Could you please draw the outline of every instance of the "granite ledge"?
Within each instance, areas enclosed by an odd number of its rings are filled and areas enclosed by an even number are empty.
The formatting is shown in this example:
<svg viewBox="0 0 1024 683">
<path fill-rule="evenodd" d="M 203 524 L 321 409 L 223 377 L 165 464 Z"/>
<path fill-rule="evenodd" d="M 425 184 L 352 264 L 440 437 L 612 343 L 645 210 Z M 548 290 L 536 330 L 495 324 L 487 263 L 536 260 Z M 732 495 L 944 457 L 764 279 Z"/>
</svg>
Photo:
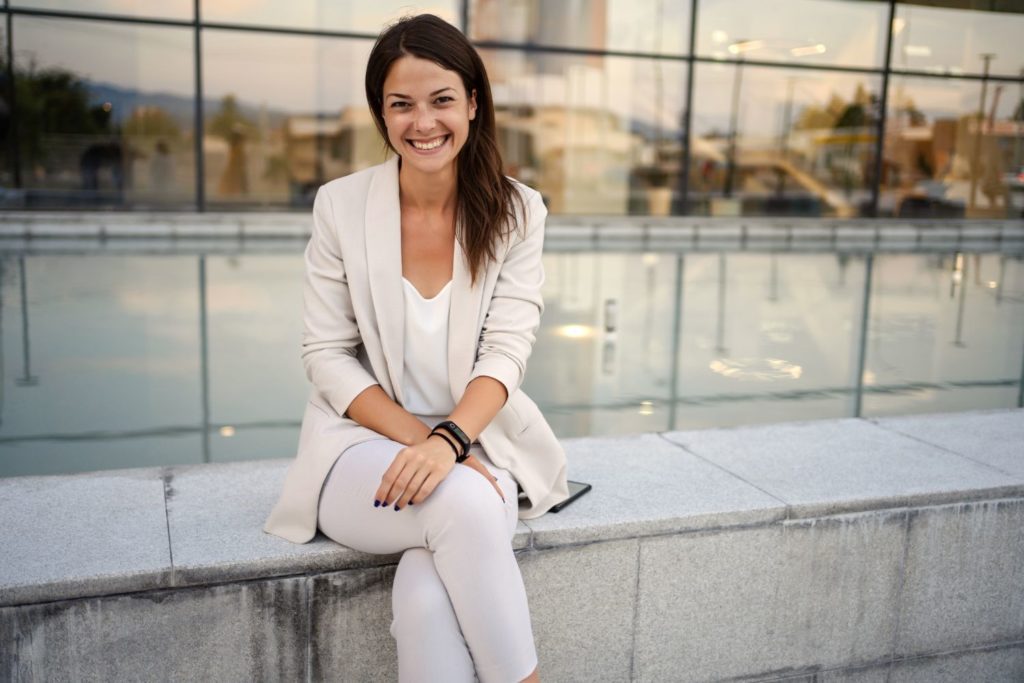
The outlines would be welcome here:
<svg viewBox="0 0 1024 683">
<path fill-rule="evenodd" d="M 869 421 L 850 419 L 620 437 L 565 439 L 570 478 L 593 484 L 593 491 L 564 511 L 519 523 L 513 545 L 518 551 L 595 543 L 628 538 L 762 526 L 800 519 L 998 499 L 1024 498 L 1024 477 L 980 462 L 978 453 L 988 448 L 999 463 L 1024 458 L 1004 436 L 1019 431 L 1024 409 L 935 416 L 950 430 L 960 421 L 983 439 L 986 431 L 1003 436 L 989 444 L 972 442 L 973 452 L 960 454 L 948 445 L 926 443 Z M 300 546 L 263 533 L 261 526 L 275 498 L 289 460 L 266 460 L 68 475 L 0 479 L 1 545 L 16 549 L 23 557 L 0 563 L 0 606 L 7 606 L 395 564 L 399 555 L 371 555 L 338 545 L 321 536 Z M 39 491 L 61 490 L 65 510 L 80 505 L 69 492 L 86 497 L 98 478 L 115 488 L 130 485 L 141 492 L 130 514 L 148 519 L 133 532 L 153 550 L 134 565 L 129 557 L 86 572 L 77 565 L 75 544 L 48 542 L 35 517 L 16 510 L 30 494 L 48 504 Z M 89 527 L 97 535 L 82 539 L 82 550 L 97 555 L 97 538 L 108 544 L 110 555 L 124 542 L 124 521 L 111 520 L 108 529 Z M 622 457 L 636 458 L 631 469 L 622 469 Z M 977 430 L 980 420 L 986 428 L 998 422 L 1001 430 Z M 62 558 L 65 564 L 54 567 L 53 558 Z"/>
</svg>

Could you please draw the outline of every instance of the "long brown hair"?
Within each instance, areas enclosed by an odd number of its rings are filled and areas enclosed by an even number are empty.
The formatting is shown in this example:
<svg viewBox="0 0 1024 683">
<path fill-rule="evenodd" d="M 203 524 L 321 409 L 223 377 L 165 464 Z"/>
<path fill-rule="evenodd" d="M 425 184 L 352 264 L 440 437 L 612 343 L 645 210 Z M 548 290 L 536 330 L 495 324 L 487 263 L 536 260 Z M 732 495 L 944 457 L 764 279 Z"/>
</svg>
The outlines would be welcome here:
<svg viewBox="0 0 1024 683">
<path fill-rule="evenodd" d="M 452 25 L 432 14 L 422 14 L 401 19 L 385 30 L 378 38 L 369 57 L 365 79 L 367 100 L 377 128 L 388 147 L 397 154 L 388 138 L 383 115 L 383 89 L 385 79 L 394 61 L 407 55 L 429 60 L 459 75 L 468 95 L 476 91 L 476 117 L 470 121 L 468 137 L 457 158 L 456 236 L 466 254 L 473 284 L 489 260 L 494 260 L 496 244 L 500 238 L 507 238 L 515 226 L 516 208 L 525 213 L 523 199 L 512 182 L 504 175 L 502 161 L 497 142 L 493 101 L 488 77 L 482 59 L 465 36 Z"/>
</svg>

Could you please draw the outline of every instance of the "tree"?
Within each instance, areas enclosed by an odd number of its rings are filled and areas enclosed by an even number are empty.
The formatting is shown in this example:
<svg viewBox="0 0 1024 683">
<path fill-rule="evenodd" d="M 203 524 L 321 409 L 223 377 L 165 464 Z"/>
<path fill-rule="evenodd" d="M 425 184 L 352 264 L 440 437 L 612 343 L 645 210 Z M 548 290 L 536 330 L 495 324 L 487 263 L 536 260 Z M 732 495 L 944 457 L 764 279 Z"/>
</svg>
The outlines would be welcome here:
<svg viewBox="0 0 1024 683">
<path fill-rule="evenodd" d="M 207 122 L 206 133 L 220 137 L 229 142 L 240 136 L 244 138 L 249 137 L 254 126 L 252 122 L 242 114 L 234 95 L 227 95 L 222 99 L 220 110 Z"/>
<path fill-rule="evenodd" d="M 177 121 L 162 108 L 155 106 L 142 106 L 136 108 L 128 119 L 123 124 L 124 135 L 142 137 L 156 137 L 164 139 L 169 143 L 177 142 L 181 136 L 181 130 Z"/>
<path fill-rule="evenodd" d="M 19 152 L 22 165 L 29 168 L 48 163 L 51 151 L 44 142 L 49 136 L 60 135 L 96 136 L 116 133 L 111 124 L 111 111 L 103 105 L 90 105 L 88 88 L 75 74 L 58 68 L 37 69 L 35 64 L 30 64 L 26 70 L 16 69 L 15 75 L 16 93 L 16 110 L 14 114 L 17 120 Z M 0 69 L 5 69 L 6 65 L 0 62 Z"/>
</svg>

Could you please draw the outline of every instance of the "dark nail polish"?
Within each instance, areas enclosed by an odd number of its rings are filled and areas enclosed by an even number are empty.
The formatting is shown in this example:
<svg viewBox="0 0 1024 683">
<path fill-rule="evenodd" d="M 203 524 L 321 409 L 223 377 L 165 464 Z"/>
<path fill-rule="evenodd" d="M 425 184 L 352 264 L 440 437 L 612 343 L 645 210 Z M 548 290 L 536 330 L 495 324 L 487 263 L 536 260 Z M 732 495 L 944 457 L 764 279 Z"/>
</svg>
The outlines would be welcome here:
<svg viewBox="0 0 1024 683">
<path fill-rule="evenodd" d="M 408 503 L 408 506 L 410 506 L 414 505 L 413 501 L 411 499 Z"/>
<path fill-rule="evenodd" d="M 396 505 L 395 503 L 394 508 L 395 511 L 399 511 L 400 509 L 400 508 L 396 501 Z"/>
<path fill-rule="evenodd" d="M 374 507 L 378 507 L 382 504 L 381 503 L 379 500 L 375 499 L 374 502 Z"/>
</svg>

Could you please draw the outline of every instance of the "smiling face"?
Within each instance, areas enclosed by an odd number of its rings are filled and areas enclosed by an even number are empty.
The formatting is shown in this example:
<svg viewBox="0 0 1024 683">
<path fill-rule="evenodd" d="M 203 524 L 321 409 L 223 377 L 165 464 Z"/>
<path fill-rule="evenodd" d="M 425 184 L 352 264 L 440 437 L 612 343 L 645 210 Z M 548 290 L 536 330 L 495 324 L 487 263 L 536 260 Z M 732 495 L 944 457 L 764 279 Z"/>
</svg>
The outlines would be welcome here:
<svg viewBox="0 0 1024 683">
<path fill-rule="evenodd" d="M 394 61 L 384 82 L 383 114 L 389 142 L 402 159 L 403 169 L 431 174 L 447 170 L 453 165 L 459 152 L 468 138 L 471 120 L 476 116 L 475 92 L 468 95 L 460 77 L 456 72 L 444 69 L 433 61 L 407 55 Z"/>
</svg>

